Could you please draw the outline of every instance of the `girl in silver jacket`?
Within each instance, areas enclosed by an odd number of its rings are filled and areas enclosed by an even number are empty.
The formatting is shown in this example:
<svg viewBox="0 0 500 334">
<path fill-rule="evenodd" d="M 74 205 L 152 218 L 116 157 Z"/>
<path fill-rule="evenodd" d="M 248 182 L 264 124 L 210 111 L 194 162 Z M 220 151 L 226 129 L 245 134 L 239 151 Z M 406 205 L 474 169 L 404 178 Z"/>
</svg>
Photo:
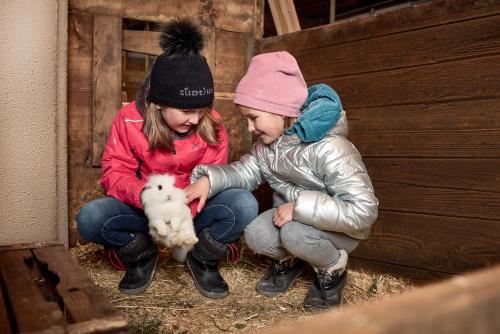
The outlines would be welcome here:
<svg viewBox="0 0 500 334">
<path fill-rule="evenodd" d="M 347 254 L 355 249 L 360 240 L 367 238 L 378 213 L 378 202 L 365 166 L 357 149 L 346 137 L 348 132 L 346 116 L 337 93 L 327 85 L 321 84 L 313 86 L 308 89 L 295 59 L 288 52 L 274 52 L 253 57 L 247 72 L 237 87 L 234 102 L 248 122 L 248 130 L 259 138 L 249 153 L 230 165 L 201 165 L 194 169 L 191 179 L 192 185 L 187 199 L 200 198 L 199 210 L 203 207 L 205 200 L 228 188 L 256 189 L 265 180 L 274 191 L 273 208 L 260 214 L 245 230 L 245 242 L 255 252 L 271 257 L 273 261 L 267 273 L 257 284 L 257 291 L 264 296 L 273 296 L 287 291 L 307 263 L 315 269 L 316 277 L 304 300 L 305 308 L 323 308 L 338 305 L 347 276 Z"/>
</svg>

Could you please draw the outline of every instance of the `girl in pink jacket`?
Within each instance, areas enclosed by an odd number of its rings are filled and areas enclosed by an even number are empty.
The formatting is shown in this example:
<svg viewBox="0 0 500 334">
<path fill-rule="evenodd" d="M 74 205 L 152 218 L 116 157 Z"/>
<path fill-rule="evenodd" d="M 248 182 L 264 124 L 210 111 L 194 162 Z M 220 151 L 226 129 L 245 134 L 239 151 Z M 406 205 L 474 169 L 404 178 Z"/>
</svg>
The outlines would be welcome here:
<svg viewBox="0 0 500 334">
<path fill-rule="evenodd" d="M 150 174 L 167 174 L 175 175 L 177 188 L 184 188 L 189 198 L 200 198 L 188 184 L 192 170 L 199 164 L 226 164 L 228 148 L 227 134 L 219 114 L 212 108 L 214 96 L 213 78 L 205 58 L 200 53 L 203 47 L 203 37 L 197 27 L 187 20 L 174 20 L 163 27 L 159 43 L 165 52 L 159 56 L 139 91 L 136 101 L 129 103 L 119 111 L 111 126 L 102 160 L 102 177 L 100 181 L 108 196 L 87 203 L 80 211 L 77 217 L 77 229 L 85 239 L 103 245 L 108 251 L 109 261 L 114 266 L 126 272 L 119 284 L 120 291 L 131 294 L 142 293 L 151 283 L 158 259 L 158 252 L 148 233 L 148 222 L 143 210 L 140 195 Z M 219 261 L 236 249 L 232 243 L 238 241 L 245 228 L 257 215 L 257 202 L 249 191 L 238 189 L 229 189 L 206 201 L 204 197 L 189 202 L 199 241 L 188 255 L 188 265 L 198 289 L 207 297 L 222 298 L 228 294 L 228 287 L 218 270 Z"/>
</svg>

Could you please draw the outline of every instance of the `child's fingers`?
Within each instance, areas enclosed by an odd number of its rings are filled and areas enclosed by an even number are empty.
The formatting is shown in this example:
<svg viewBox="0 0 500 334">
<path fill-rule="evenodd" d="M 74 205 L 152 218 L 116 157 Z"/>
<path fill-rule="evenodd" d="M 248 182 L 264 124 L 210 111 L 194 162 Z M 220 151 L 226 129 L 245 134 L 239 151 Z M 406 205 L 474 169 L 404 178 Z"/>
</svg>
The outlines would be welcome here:
<svg viewBox="0 0 500 334">
<path fill-rule="evenodd" d="M 198 212 L 200 212 L 203 208 L 205 205 L 206 200 L 206 196 L 201 196 L 199 202 L 197 209 Z"/>
</svg>

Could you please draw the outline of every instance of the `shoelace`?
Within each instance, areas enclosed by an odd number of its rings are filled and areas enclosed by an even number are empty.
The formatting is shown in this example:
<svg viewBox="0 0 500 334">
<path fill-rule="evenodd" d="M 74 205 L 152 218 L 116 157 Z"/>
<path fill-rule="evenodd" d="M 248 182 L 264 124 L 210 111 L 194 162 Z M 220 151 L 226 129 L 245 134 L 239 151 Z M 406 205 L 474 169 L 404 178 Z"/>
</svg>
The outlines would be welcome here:
<svg viewBox="0 0 500 334">
<path fill-rule="evenodd" d="M 240 255 L 238 247 L 236 243 L 229 243 L 228 245 L 227 243 L 228 257 L 228 261 L 232 263 L 232 264 L 236 264 L 239 260 L 240 259 Z"/>
<path fill-rule="evenodd" d="M 120 271 L 125 271 L 126 269 L 123 263 L 121 262 L 114 249 L 110 249 L 107 254 L 108 255 L 108 259 L 111 265 L 111 266 Z"/>
</svg>

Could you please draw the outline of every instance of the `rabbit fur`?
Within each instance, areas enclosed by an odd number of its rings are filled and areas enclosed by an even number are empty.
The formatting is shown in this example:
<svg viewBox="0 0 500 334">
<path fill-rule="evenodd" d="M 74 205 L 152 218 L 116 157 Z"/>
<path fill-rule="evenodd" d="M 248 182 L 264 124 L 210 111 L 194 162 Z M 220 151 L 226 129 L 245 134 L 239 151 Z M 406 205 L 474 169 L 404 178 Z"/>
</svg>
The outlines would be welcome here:
<svg viewBox="0 0 500 334">
<path fill-rule="evenodd" d="M 175 180 L 174 176 L 165 174 L 166 175 L 151 175 L 148 180 L 141 194 L 141 200 L 144 206 L 144 210 L 149 222 L 149 232 L 153 239 L 163 244 L 169 248 L 174 247 L 174 258 L 178 261 L 183 261 L 187 252 L 198 242 L 195 231 L 190 208 L 186 205 L 186 195 L 183 190 L 175 187 Z"/>
</svg>

